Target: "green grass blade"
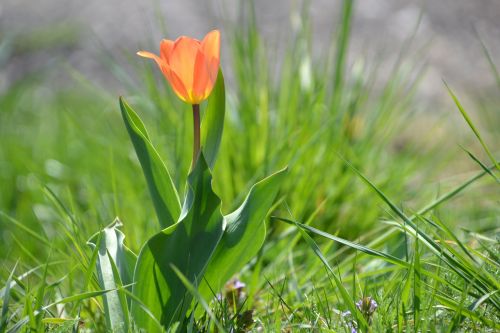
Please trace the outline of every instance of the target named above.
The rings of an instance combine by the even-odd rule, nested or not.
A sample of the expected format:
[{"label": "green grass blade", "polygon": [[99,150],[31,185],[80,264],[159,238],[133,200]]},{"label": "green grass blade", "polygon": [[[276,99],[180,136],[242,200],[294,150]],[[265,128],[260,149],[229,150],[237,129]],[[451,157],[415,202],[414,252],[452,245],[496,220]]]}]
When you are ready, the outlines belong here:
[{"label": "green grass blade", "polygon": [[477,31],[478,30],[475,30],[478,40],[480,41],[483,52],[486,57],[487,60],[494,75],[496,83],[499,89],[500,89],[500,74],[496,65],[492,58],[490,53],[483,41],[480,37]]},{"label": "green grass blade", "polygon": [[471,152],[465,148],[461,146],[462,149],[468,154],[470,158],[478,164],[479,164],[482,169],[486,172],[498,183],[500,183],[500,179],[483,163]]},{"label": "green grass blade", "polygon": [[333,93],[334,105],[338,107],[341,99],[344,82],[345,63],[347,58],[351,24],[353,4],[355,2],[352,0],[344,0],[342,6],[341,26],[336,45],[337,50],[335,64],[334,89]]},{"label": "green grass blade", "polygon": [[473,123],[470,117],[461,104],[456,96],[446,82],[444,80],[444,83],[449,93],[461,114],[481,144],[483,148],[499,172],[500,170],[500,165],[495,158],[484,141],[479,132]]},{"label": "green grass blade", "polygon": [[[423,215],[433,210],[454,197],[463,191],[468,187],[480,179],[488,173],[483,171],[473,176],[461,184],[431,202],[422,208],[415,214],[409,218],[413,221],[419,215]],[[367,246],[373,248],[380,245],[385,243],[389,238],[394,237],[398,230],[396,229],[391,229],[386,232],[380,236],[373,240],[368,243]],[[348,262],[353,259],[353,255],[349,255],[345,261]],[[493,166],[488,169],[495,168]]]},{"label": "green grass blade", "polygon": [[[470,267],[465,266],[452,256],[445,251],[442,251],[442,247],[433,240],[430,236],[418,229],[412,219],[408,218],[389,198],[348,161],[342,158],[347,165],[373,190],[377,193],[382,200],[389,206],[394,213],[404,221],[404,223],[401,227],[403,231],[415,237],[419,237],[423,244],[425,245],[438,256],[441,257],[448,266],[482,293],[486,293],[497,288],[498,283],[481,275],[477,275],[475,270],[471,270]],[[500,304],[496,299],[492,299],[492,304],[496,307],[500,309]]]},{"label": "green grass blade", "polygon": [[484,303],[487,299],[491,297],[495,294],[499,292],[500,292],[500,289],[497,289],[480,297],[477,301],[473,303],[469,306],[469,310],[473,311],[477,310],[480,305]]},{"label": "green grass blade", "polygon": [[[49,248],[51,248],[52,244],[45,238],[41,236],[36,232],[27,226],[23,223],[13,218],[1,211],[0,212],[0,217],[4,218],[7,221],[13,224],[17,227],[21,229],[25,232],[30,236],[37,240]],[[59,251],[63,252],[63,251],[59,249]]]},{"label": "green grass blade", "polygon": [[[85,274],[84,290],[87,290],[93,278],[93,272],[96,266],[98,256],[99,252],[99,247],[96,246],[95,245],[87,267]],[[100,244],[103,235],[101,232],[97,234],[97,238],[95,240],[95,244]]]},{"label": "green grass blade", "polygon": [[272,218],[291,224],[295,225],[301,229],[306,230],[310,232],[323,237],[337,242],[372,256],[374,256],[387,262],[393,264],[406,268],[410,268],[411,264],[398,258],[376,250],[370,248],[341,238],[307,225],[288,219],[276,216],[272,216]]},{"label": "green grass blade", "polygon": [[419,245],[418,236],[415,240],[414,252],[413,263],[413,294],[414,328],[415,333],[419,332],[421,312],[422,289],[421,284],[422,275],[421,272],[421,262]]},{"label": "green grass blade", "polygon": [[[432,222],[438,225],[440,229],[444,231],[447,236],[454,240],[457,244],[462,250],[464,254],[468,256],[475,264],[477,264],[477,260],[472,256],[471,251],[467,249],[463,243],[458,238],[439,218],[435,218]],[[430,223],[431,223],[430,219],[421,216],[418,217]]]},{"label": "green grass blade", "polygon": [[347,290],[340,279],[331,267],[319,248],[312,238],[298,225],[299,231],[308,244],[324,265],[331,274],[334,280],[337,287],[341,293],[342,299],[349,310],[357,320],[363,331],[366,331],[363,329],[369,326],[365,319],[357,308],[355,303],[353,299],[349,294]]},{"label": "green grass blade", "polygon": [[461,315],[467,317],[476,321],[485,323],[488,326],[496,329],[500,329],[500,324],[493,321],[489,319],[479,315],[475,312],[470,310],[465,307],[463,307],[455,301],[444,295],[438,293],[434,296],[440,302],[447,308],[456,312],[460,312]]},{"label": "green grass blade", "polygon": [[10,299],[11,282],[13,279],[15,271],[17,267],[18,264],[17,261],[10,273],[8,278],[6,282],[6,286],[3,288],[2,301],[2,308],[0,316],[0,331],[1,333],[5,332],[8,322],[8,314]]},{"label": "green grass blade", "polygon": [[[100,296],[114,290],[103,290],[99,291],[87,292],[73,295],[68,297],[62,298],[47,305],[38,310],[34,310],[33,314],[36,315],[46,311],[52,307],[59,304],[65,304],[73,302],[78,302],[87,299]],[[13,333],[17,332],[25,325],[29,322],[30,318],[29,316],[25,316],[14,325],[6,332]]]},{"label": "green grass blade", "polygon": [[[429,212],[442,204],[455,196],[464,190],[469,186],[474,183],[488,173],[486,171],[482,171],[475,175],[456,187],[428,204],[417,212],[417,214],[412,216],[411,220],[415,219],[416,215],[423,215]],[[491,170],[495,167],[492,166],[487,169]]]},{"label": "green grass blade", "polygon": [[207,314],[217,327],[220,332],[227,332],[224,328],[219,322],[207,303],[203,297],[198,291],[196,286],[191,283],[178,268],[173,265],[171,267],[177,276],[182,282],[186,288],[192,295],[197,302],[201,305]]}]

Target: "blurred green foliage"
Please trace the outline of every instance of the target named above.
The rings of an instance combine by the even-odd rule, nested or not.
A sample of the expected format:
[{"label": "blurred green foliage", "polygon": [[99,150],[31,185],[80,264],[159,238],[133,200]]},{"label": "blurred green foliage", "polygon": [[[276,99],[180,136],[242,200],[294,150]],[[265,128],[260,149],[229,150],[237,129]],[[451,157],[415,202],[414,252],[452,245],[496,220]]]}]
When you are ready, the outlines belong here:
[{"label": "blurred green foliage", "polygon": [[[381,214],[378,201],[354,177],[338,156],[342,156],[367,173],[385,191],[400,202],[423,203],[437,188],[434,182],[439,175],[453,173],[453,160],[461,151],[441,142],[428,145],[425,139],[448,128],[422,112],[415,94],[422,74],[399,60],[385,83],[378,80],[378,64],[359,55],[347,62],[352,8],[345,6],[341,23],[329,49],[321,56],[313,50],[309,17],[306,5],[300,14],[300,24],[292,29],[282,58],[277,63],[270,60],[273,54],[262,40],[251,3],[241,2],[239,24],[227,25],[224,39],[230,47],[231,58],[221,61],[229,79],[227,115],[220,156],[214,172],[214,188],[226,204],[222,211],[228,212],[243,200],[236,193],[246,193],[251,184],[288,164],[291,173],[283,191],[296,219],[313,221],[314,226],[352,238],[372,227]],[[50,238],[58,247],[58,228],[61,218],[44,195],[44,187],[49,188],[66,204],[79,223],[83,239],[118,216],[122,219],[131,246],[136,249],[154,224],[153,210],[140,169],[118,112],[116,98],[97,86],[87,74],[77,72],[65,62],[63,52],[44,67],[8,83],[0,96],[0,210]],[[175,184],[181,193],[190,159],[191,121],[189,108],[174,97],[166,82],[150,63],[128,56],[135,70],[128,73],[104,51],[101,61],[109,65],[110,73],[119,78],[150,131],[154,141],[172,173]],[[4,40],[0,49],[3,66],[23,51],[19,41],[39,38],[26,36]],[[21,236],[3,221],[1,237],[5,255],[18,251],[16,243]],[[54,36],[64,35],[59,47],[72,46],[78,36],[71,27],[54,29]],[[454,218],[478,207],[466,204],[449,213]],[[41,40],[53,44],[47,28]],[[422,124],[430,131],[420,134],[418,124]],[[484,117],[494,117],[495,113],[485,109]],[[491,127],[491,131],[498,139],[498,131]],[[453,142],[453,132],[445,135]]]},{"label": "blurred green foliage", "polygon": [[[311,24],[306,5],[299,14],[300,24],[292,26],[282,55],[263,40],[250,2],[241,1],[238,24],[227,23],[223,38],[232,56],[221,61],[227,80],[227,110],[220,154],[214,170],[214,190],[224,202],[223,214],[237,208],[251,184],[288,164],[290,172],[283,187],[275,213],[342,237],[359,240],[403,257],[405,239],[401,234],[382,243],[374,242],[390,227],[380,221],[395,219],[368,187],[358,180],[340,156],[351,162],[403,210],[414,212],[469,176],[464,170],[482,170],[457,146],[457,142],[472,150],[485,164],[488,160],[457,111],[453,122],[449,113],[439,113],[416,93],[424,72],[405,60],[411,50],[406,43],[388,76],[375,60],[349,53],[352,12],[351,1],[345,1],[341,19],[328,49],[313,52]],[[78,72],[66,62],[64,49],[76,46],[80,33],[73,27],[43,30],[38,36],[9,36],[0,41],[0,68],[39,49],[50,53],[50,59],[42,67],[21,67],[0,92],[0,281],[7,281],[15,264],[19,260],[15,276],[36,268],[14,293],[18,317],[28,314],[35,305],[49,304],[61,295],[78,295],[89,290],[99,290],[86,239],[119,216],[128,246],[136,252],[143,241],[157,231],[154,210],[139,164],[119,113],[117,97],[95,83],[91,74]],[[253,268],[242,273],[249,282],[248,307],[254,305],[264,313],[260,323],[277,331],[283,315],[285,297],[302,317],[289,316],[290,322],[316,322],[318,310],[328,323],[340,322],[340,314],[330,309],[329,302],[338,301],[323,266],[291,230],[273,221],[263,255],[258,257]],[[155,67],[131,54],[117,60],[104,50],[100,60],[119,83],[133,108],[140,114],[158,151],[167,164],[179,193],[183,194],[191,152],[191,116],[188,105],[180,103]],[[342,261],[341,268],[353,298],[362,291],[386,300],[374,325],[380,329],[408,324],[404,308],[391,306],[416,296],[409,294],[413,280],[405,269],[382,265],[373,259],[359,263],[352,253],[330,242],[321,247],[330,260]],[[434,212],[433,219],[472,230],[464,232],[471,245],[480,244],[492,259],[499,255],[486,244],[495,243],[499,219],[498,188],[491,177],[484,177],[468,191]],[[463,281],[444,269],[428,252],[422,252],[422,264],[440,277],[428,282],[451,297],[439,301],[458,313],[469,298]],[[494,156],[498,156],[498,93],[480,96],[471,117]],[[84,294],[65,309],[74,318],[80,313],[93,314],[86,325],[99,332],[104,330],[101,304]],[[427,315],[444,326],[451,321],[474,328],[475,322],[434,308],[436,294],[426,295]],[[38,317],[29,320],[33,330],[44,326]],[[420,265],[417,241],[412,265]],[[483,230],[491,232],[488,237],[473,233]],[[150,40],[147,49],[154,49],[158,42]],[[56,46],[60,52],[49,51]]]}]

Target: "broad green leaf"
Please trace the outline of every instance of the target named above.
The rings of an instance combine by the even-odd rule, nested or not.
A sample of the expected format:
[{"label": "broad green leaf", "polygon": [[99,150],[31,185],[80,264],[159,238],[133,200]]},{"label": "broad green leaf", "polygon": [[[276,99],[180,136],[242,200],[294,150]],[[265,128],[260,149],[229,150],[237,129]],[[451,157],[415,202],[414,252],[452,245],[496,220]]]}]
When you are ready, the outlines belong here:
[{"label": "broad green leaf", "polygon": [[213,169],[219,149],[223,131],[225,112],[225,89],[224,78],[221,70],[219,70],[218,76],[213,90],[208,100],[208,104],[201,126],[201,141],[202,149],[208,165],[210,169]]},{"label": "broad green leaf", "polygon": [[[179,222],[165,229],[154,236],[144,245],[139,256],[134,277],[133,293],[166,328],[178,321],[183,322],[187,310],[190,305],[192,297],[183,283],[172,269],[174,265],[191,284],[198,285],[208,262],[223,233],[223,217],[220,211],[220,200],[211,188],[212,176],[202,153],[195,167],[188,177],[187,194]],[[133,301],[132,310],[136,326],[149,332],[154,330],[156,326],[153,319],[140,307]]]},{"label": "broad green leaf", "polygon": [[123,119],[144,173],[160,225],[164,228],[174,224],[177,220],[180,212],[180,203],[178,194],[168,170],[150,140],[144,125],[139,117],[125,101],[121,96],[120,99],[120,106]]},{"label": "broad green leaf", "polygon": [[123,287],[123,283],[128,284],[132,281],[133,268],[135,264],[134,255],[123,243],[124,235],[118,228],[123,224],[117,219],[113,223],[92,237],[87,243],[93,248],[98,248],[97,272],[99,283],[102,289],[111,290],[110,292],[103,295],[107,324],[108,328],[115,332],[125,332],[128,330],[129,318],[129,311],[125,293],[121,290],[116,289]]},{"label": "broad green leaf", "polygon": [[205,278],[200,284],[200,294],[207,298],[213,297],[212,290],[216,291],[220,290],[227,281],[255,256],[263,244],[265,238],[266,232],[264,220],[277,194],[281,184],[287,173],[286,168],[254,184],[241,206],[232,213],[225,216],[224,218],[226,226],[223,236],[213,256],[205,274]]}]

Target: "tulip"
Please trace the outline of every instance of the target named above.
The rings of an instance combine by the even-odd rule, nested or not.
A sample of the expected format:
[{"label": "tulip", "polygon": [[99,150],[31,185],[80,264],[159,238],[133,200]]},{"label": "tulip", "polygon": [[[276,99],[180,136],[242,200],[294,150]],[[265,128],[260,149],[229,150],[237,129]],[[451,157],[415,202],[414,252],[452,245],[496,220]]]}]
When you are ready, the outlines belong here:
[{"label": "tulip", "polygon": [[220,54],[220,32],[217,30],[213,30],[206,35],[202,41],[192,38],[184,36],[179,37],[174,41],[163,39],[160,44],[160,56],[146,51],[140,51],[136,53],[140,56],[153,59],[157,64],[165,77],[178,97],[185,102],[192,104],[193,112],[194,135],[193,148],[193,157],[191,167],[193,169],[198,157],[200,150],[200,117],[199,104],[209,96],[215,84],[219,68]]},{"label": "tulip", "polygon": [[178,97],[185,102],[192,104],[198,104],[208,98],[214,86],[217,76],[219,66],[220,54],[220,32],[216,29],[207,34],[201,42],[193,38],[182,36],[173,41],[165,39],[160,42],[160,56],[146,51],[139,51],[137,55],[155,60],[160,69],[167,80]]}]

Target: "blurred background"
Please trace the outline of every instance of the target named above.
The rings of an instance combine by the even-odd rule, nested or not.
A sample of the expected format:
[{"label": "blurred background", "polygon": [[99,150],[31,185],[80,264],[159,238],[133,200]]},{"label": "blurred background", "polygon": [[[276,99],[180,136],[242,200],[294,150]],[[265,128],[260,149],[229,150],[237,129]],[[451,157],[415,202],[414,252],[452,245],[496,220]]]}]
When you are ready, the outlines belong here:
[{"label": "blurred background", "polygon": [[[58,65],[67,64],[103,83],[107,90],[120,91],[121,85],[113,79],[102,57],[105,50],[117,58],[131,57],[141,47],[158,47],[150,42],[167,37],[172,39],[182,34],[201,38],[209,30],[215,28],[224,29],[229,23],[236,24],[239,17],[239,2],[219,0],[199,1],[134,1],[130,0],[88,1],[72,1],[45,0],[34,5],[30,0],[4,0],[0,5],[0,27],[3,40],[11,40],[8,45],[11,49],[9,61],[1,67],[0,87],[4,89],[27,74],[57,61]],[[426,51],[408,55],[416,61],[424,61],[428,64],[425,82],[419,89],[427,96],[443,96],[442,78],[464,90],[475,93],[491,90],[495,83],[482,50],[481,38],[497,61],[500,53],[500,25],[497,20],[500,15],[500,2],[493,0],[468,1],[464,0],[427,1],[421,0],[364,0],[356,3],[354,11],[351,46],[349,53],[352,58],[361,53],[372,59],[384,59],[385,66],[396,58],[403,44],[415,33],[414,50],[424,47]],[[284,0],[269,1],[255,0],[254,4],[258,27],[266,44],[270,46],[270,51],[283,50],[288,39],[293,36],[293,27],[300,24],[297,14],[301,6],[302,1]],[[328,0],[310,1],[309,9],[312,34],[311,48],[316,57],[327,49],[332,40],[331,36],[339,17],[340,1]],[[229,42],[227,38],[222,38],[225,45]],[[163,36],[164,28],[169,36]],[[228,46],[223,45],[227,55]],[[53,70],[62,66],[53,66]]]},{"label": "blurred background", "polygon": [[[304,1],[212,1],[142,1],[120,0],[58,1],[3,0],[0,4],[0,209],[5,215],[0,220],[0,245],[1,255],[20,254],[36,262],[37,250],[47,251],[42,244],[24,244],[27,229],[54,242],[68,244],[64,229],[76,223],[81,244],[92,234],[118,216],[122,219],[129,244],[136,251],[144,239],[158,230],[146,186],[118,110],[118,95],[124,95],[142,116],[181,193],[189,165],[191,130],[188,108],[177,100],[153,63],[134,55],[140,49],[157,52],[161,38],[174,39],[181,34],[201,38],[214,27],[222,30],[222,65],[227,82],[227,115],[221,155],[214,173],[215,189],[224,201],[224,213],[239,203],[253,182],[288,164],[292,172],[282,194],[293,217],[352,239],[379,225],[378,220],[388,217],[379,200],[360,183],[338,157],[338,153],[353,163],[403,207],[413,211],[482,169],[459,146],[467,147],[487,165],[489,161],[448,94],[442,79],[455,91],[493,151],[498,152],[500,83],[494,64],[500,64],[500,2],[495,0],[459,1],[362,0],[355,3],[329,0]],[[477,229],[488,229],[498,224],[498,191],[487,178],[478,189],[455,200],[442,214],[445,222]],[[281,228],[271,224],[271,235]]]},{"label": "blurred background", "polygon": [[[0,0],[0,288],[0,333],[6,329],[53,332],[73,331],[79,325],[83,331],[105,332],[108,311],[94,292],[101,289],[94,269],[97,251],[92,252],[86,241],[119,217],[126,244],[134,253],[160,229],[143,174],[120,113],[118,98],[121,94],[145,123],[150,139],[165,163],[182,199],[192,151],[192,117],[190,106],[179,101],[153,62],[135,55],[138,50],[158,51],[160,40],[185,35],[200,38],[215,27],[222,32],[222,65],[226,86],[226,114],[220,151],[213,173],[213,189],[222,200],[223,215],[238,207],[253,183],[288,165],[289,171],[270,215],[298,221],[404,260],[412,265],[394,265],[318,236],[315,240],[336,272],[330,275],[294,227],[272,218],[266,219],[267,239],[258,256],[240,272],[250,296],[245,306],[255,310],[263,331],[278,331],[280,326],[291,330],[321,327],[352,331],[346,304],[331,279],[338,272],[354,300],[371,294],[379,304],[372,331],[414,328],[423,331],[445,328],[479,331],[484,318],[496,324],[499,299],[495,299],[500,218],[500,186],[492,160],[500,158],[500,0],[311,0],[145,0]],[[349,166],[354,166],[415,223],[427,240],[421,241],[397,231],[401,220]],[[32,315],[32,311],[67,296],[73,301],[43,308],[46,313]],[[230,314],[231,320],[247,319],[247,312]]]}]

